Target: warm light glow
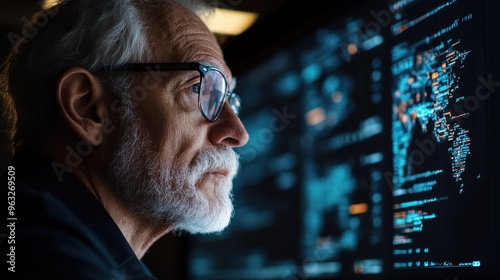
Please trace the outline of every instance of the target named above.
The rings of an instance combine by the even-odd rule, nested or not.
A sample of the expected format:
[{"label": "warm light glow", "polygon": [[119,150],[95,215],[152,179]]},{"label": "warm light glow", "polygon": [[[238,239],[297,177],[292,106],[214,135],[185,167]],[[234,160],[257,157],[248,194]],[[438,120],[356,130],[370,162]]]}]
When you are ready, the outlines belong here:
[{"label": "warm light glow", "polygon": [[352,215],[361,214],[367,212],[368,208],[368,205],[365,203],[360,203],[356,204],[351,204],[349,207],[349,213]]},{"label": "warm light glow", "polygon": [[43,9],[49,9],[50,7],[54,6],[60,2],[60,0],[44,0],[42,5]]},{"label": "warm light glow", "polygon": [[315,125],[321,122],[325,119],[325,113],[323,109],[318,107],[318,108],[313,109],[306,113],[306,121],[308,125]]},{"label": "warm light glow", "polygon": [[257,20],[258,14],[254,13],[231,10],[218,8],[215,8],[214,12],[207,15],[204,21],[209,28],[213,33],[231,35],[239,35],[247,29]]},{"label": "warm light glow", "polygon": [[332,93],[331,98],[332,102],[337,104],[341,102],[342,102],[343,98],[343,96],[342,92],[338,91],[336,91]]},{"label": "warm light glow", "polygon": [[349,53],[349,54],[353,55],[357,53],[358,51],[358,47],[353,43],[352,43],[348,45],[347,49]]}]

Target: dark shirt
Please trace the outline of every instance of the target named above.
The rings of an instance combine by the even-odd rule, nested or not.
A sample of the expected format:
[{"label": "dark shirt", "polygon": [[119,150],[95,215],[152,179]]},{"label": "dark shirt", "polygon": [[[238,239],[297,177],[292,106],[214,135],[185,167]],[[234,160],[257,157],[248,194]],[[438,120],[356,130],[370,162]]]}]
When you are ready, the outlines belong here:
[{"label": "dark shirt", "polygon": [[[10,165],[15,169],[15,195],[15,207],[11,208],[12,212],[7,212],[7,233],[2,227],[1,241],[3,257],[7,257],[7,268],[2,269],[8,273],[6,279],[97,279],[101,280],[142,279],[155,279],[147,267],[137,257],[110,215],[92,193],[72,173],[53,168],[61,165],[42,154],[34,151],[22,150],[17,153]],[[8,192],[8,174],[4,173],[0,181],[4,191]],[[7,270],[14,263],[15,273]],[[15,258],[12,258],[11,249],[14,249]],[[15,263],[8,261],[14,259]]]}]

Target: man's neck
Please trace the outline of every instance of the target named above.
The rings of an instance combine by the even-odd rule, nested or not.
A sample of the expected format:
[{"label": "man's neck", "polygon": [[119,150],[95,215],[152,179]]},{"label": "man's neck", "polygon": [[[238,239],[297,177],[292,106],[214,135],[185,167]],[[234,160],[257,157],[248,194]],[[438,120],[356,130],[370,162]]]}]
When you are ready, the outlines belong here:
[{"label": "man's neck", "polygon": [[101,203],[115,222],[118,227],[128,242],[138,258],[141,259],[154,242],[164,235],[168,233],[171,229],[165,229],[163,225],[155,225],[146,221],[131,211],[131,208],[126,206],[111,190],[95,171],[88,169],[85,163],[78,168],[74,170],[74,174],[78,177],[89,190]]},{"label": "man's neck", "polygon": [[[142,219],[121,201],[112,190],[108,181],[104,179],[105,166],[100,165],[103,161],[102,155],[91,154],[85,157],[72,171],[75,176],[80,179],[84,185],[100,202],[107,211],[118,227],[130,245],[137,257],[141,259],[153,243],[161,237],[169,232],[171,228],[165,226],[165,224],[158,225],[148,222],[144,219]],[[40,150],[63,164],[66,160],[67,152],[59,148],[64,147],[68,144],[63,140],[68,140],[61,137],[59,142],[51,143],[53,145],[41,145]],[[93,152],[99,153],[97,150]]]}]

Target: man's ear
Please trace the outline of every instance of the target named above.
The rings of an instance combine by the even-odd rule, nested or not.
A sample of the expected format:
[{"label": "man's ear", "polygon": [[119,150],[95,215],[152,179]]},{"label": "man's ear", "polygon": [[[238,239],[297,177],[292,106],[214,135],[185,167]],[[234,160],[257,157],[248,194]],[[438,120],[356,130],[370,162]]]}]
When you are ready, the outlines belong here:
[{"label": "man's ear", "polygon": [[56,102],[59,109],[65,122],[79,138],[94,146],[101,144],[105,122],[107,115],[105,92],[97,78],[85,69],[76,67],[67,70],[63,73],[58,82],[56,89]]}]

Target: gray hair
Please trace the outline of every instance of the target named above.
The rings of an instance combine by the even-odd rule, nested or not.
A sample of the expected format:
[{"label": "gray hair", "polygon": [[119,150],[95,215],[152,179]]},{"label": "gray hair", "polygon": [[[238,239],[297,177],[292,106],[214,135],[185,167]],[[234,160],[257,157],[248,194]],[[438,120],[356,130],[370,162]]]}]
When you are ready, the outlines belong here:
[{"label": "gray hair", "polygon": [[149,55],[148,45],[140,15],[134,0],[75,0],[73,1],[63,1],[49,9],[40,11],[34,15],[29,25],[24,26],[22,33],[6,60],[1,79],[1,93],[4,105],[5,119],[9,121],[12,128],[11,134],[13,149],[27,142],[35,141],[41,134],[46,124],[52,120],[56,112],[53,92],[58,78],[68,67],[81,67],[93,73],[105,65],[115,65],[135,60],[139,61]]},{"label": "gray hair", "polygon": [[[4,120],[11,129],[12,150],[24,144],[33,145],[42,134],[46,125],[54,119],[56,111],[53,93],[58,79],[67,68],[74,67],[81,67],[92,73],[97,71],[104,66],[112,66],[133,61],[143,61],[151,56],[146,30],[146,20],[141,18],[140,5],[157,5],[169,0],[61,0],[59,4],[35,14],[29,25],[24,26],[22,33],[6,60],[0,80],[0,100],[3,106]],[[129,74],[114,74],[104,78],[105,87],[114,94],[123,94],[132,82]],[[190,9],[200,16],[210,11],[213,6],[202,0],[173,0]],[[120,96],[121,99],[127,99],[127,96]]]}]

